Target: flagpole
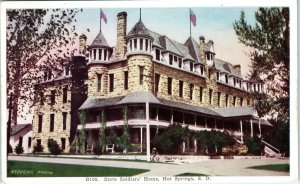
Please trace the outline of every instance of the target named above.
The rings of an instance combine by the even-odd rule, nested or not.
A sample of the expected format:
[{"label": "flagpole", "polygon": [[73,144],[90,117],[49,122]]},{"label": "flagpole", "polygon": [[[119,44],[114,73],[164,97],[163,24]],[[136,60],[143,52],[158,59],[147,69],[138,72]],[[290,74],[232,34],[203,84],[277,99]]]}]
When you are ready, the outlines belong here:
[{"label": "flagpole", "polygon": [[141,19],[141,7],[140,9],[140,21]]},{"label": "flagpole", "polygon": [[101,18],[102,20],[101,13],[101,8],[100,11],[100,33],[101,31],[101,20],[102,22]]},{"label": "flagpole", "polygon": [[190,38],[191,36],[191,7],[189,10],[190,18],[189,16],[190,24]]}]

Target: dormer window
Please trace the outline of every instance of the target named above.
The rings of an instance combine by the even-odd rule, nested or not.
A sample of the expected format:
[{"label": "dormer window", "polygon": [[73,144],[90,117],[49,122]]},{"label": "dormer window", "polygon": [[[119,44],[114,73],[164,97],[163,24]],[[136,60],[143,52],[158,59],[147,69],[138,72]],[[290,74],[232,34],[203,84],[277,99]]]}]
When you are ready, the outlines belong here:
[{"label": "dormer window", "polygon": [[174,56],[174,62],[177,63],[177,56]]},{"label": "dormer window", "polygon": [[203,75],[204,73],[204,67],[202,66],[200,66],[200,74]]},{"label": "dormer window", "polygon": [[169,54],[169,64],[172,65],[173,65],[173,55],[171,54]]},{"label": "dormer window", "polygon": [[217,77],[217,81],[221,80],[220,79],[220,72],[218,72],[216,73]]},{"label": "dormer window", "polygon": [[155,57],[157,61],[160,61],[160,50],[159,49],[155,49]]},{"label": "dormer window", "polygon": [[229,75],[225,74],[225,83],[228,84],[228,76]]},{"label": "dormer window", "polygon": [[210,53],[206,53],[206,59],[208,60],[212,60],[212,54]]},{"label": "dormer window", "polygon": [[70,74],[70,68],[71,67],[67,66],[64,68],[64,72],[65,76],[69,76]]},{"label": "dormer window", "polygon": [[48,74],[48,80],[51,80],[52,78],[52,71],[49,71]]},{"label": "dormer window", "polygon": [[192,62],[190,62],[190,71],[193,72],[194,68],[194,63]]},{"label": "dormer window", "polygon": [[178,64],[179,68],[182,68],[182,58],[179,58],[179,63]]},{"label": "dormer window", "polygon": [[233,78],[234,86],[236,86],[236,80],[237,79]]}]

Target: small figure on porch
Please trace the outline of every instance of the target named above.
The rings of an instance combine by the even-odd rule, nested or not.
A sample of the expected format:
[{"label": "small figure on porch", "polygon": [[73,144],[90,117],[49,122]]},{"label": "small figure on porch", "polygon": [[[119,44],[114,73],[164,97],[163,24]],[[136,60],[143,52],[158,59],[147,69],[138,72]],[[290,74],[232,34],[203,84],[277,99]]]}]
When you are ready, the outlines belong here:
[{"label": "small figure on porch", "polygon": [[156,148],[154,147],[152,150],[152,152],[151,161],[158,162],[159,160],[159,156]]}]

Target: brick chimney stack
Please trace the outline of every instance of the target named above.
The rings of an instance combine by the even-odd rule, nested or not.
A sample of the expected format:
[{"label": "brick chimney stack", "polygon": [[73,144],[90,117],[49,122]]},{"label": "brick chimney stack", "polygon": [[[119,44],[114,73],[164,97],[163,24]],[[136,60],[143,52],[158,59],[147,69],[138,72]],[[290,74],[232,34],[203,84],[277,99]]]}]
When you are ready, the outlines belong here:
[{"label": "brick chimney stack", "polygon": [[241,74],[241,66],[239,65],[234,65],[235,71],[236,69],[238,73]]},{"label": "brick chimney stack", "polygon": [[126,53],[126,36],[127,18],[127,13],[125,12],[119,12],[117,16],[117,40],[116,53],[115,55],[117,59],[123,59]]},{"label": "brick chimney stack", "polygon": [[203,62],[204,64],[205,62],[205,40],[204,36],[200,36],[199,38],[200,42],[200,50],[199,48],[200,52],[200,58]]}]

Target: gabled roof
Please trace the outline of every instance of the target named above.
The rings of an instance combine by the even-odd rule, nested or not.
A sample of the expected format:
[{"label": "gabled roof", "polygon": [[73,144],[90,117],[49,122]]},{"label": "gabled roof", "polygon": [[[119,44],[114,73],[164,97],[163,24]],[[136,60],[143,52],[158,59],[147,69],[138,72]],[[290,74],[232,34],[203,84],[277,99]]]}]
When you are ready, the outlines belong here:
[{"label": "gabled roof", "polygon": [[18,124],[16,125],[12,125],[11,128],[11,136],[14,135],[28,127],[30,127],[30,131],[32,127],[32,125],[30,124]]},{"label": "gabled roof", "polygon": [[205,51],[208,52],[215,53],[214,46],[213,45],[213,41],[211,40],[209,40],[207,44],[206,42],[205,49]]},{"label": "gabled roof", "polygon": [[110,48],[110,47],[107,42],[103,34],[101,33],[103,32],[99,32],[99,33],[96,37],[92,43],[89,48],[98,48],[105,47]]},{"label": "gabled roof", "polygon": [[135,25],[127,35],[127,39],[128,38],[139,36],[152,38],[148,30],[145,26],[141,20],[139,20],[139,22],[135,24]]},{"label": "gabled roof", "polygon": [[237,70],[233,67],[233,65],[227,62],[216,58],[215,61],[215,65],[216,69],[220,71],[222,73],[227,73],[231,75],[235,76],[239,78],[242,78],[241,74],[239,74]]},{"label": "gabled roof", "polygon": [[202,59],[201,61],[200,52],[200,46],[191,36],[186,40],[187,41],[183,44],[187,46],[190,54],[194,59],[200,63],[203,63]]}]

